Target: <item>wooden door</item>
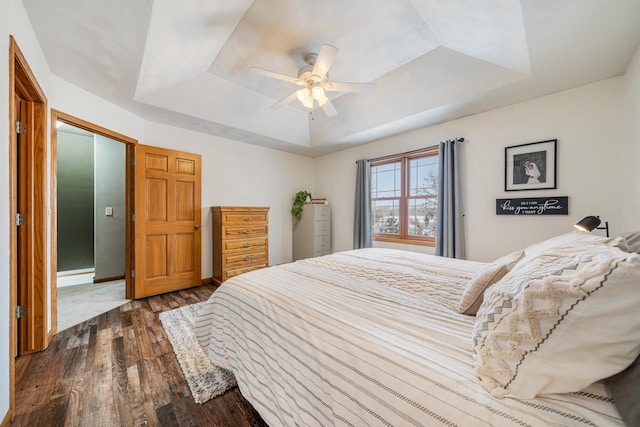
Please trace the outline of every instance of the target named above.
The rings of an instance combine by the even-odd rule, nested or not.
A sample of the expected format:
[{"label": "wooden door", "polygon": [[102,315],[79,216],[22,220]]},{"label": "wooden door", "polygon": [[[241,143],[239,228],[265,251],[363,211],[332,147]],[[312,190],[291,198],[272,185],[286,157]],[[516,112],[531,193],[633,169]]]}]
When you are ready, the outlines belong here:
[{"label": "wooden door", "polygon": [[16,272],[15,276],[16,290],[16,322],[17,355],[24,355],[42,350],[47,347],[46,318],[47,306],[45,268],[45,249],[44,241],[46,230],[46,218],[44,188],[44,129],[42,121],[44,117],[44,110],[40,104],[29,100],[16,91],[14,98],[16,121],[21,123],[19,131],[15,132],[15,187],[15,216],[12,220],[16,226],[15,255]]},{"label": "wooden door", "polygon": [[135,299],[201,285],[201,156],[193,154],[149,146],[139,145],[136,150],[135,182],[136,192],[135,212],[136,217],[135,226]]},{"label": "wooden door", "polygon": [[[29,210],[29,180],[28,174],[29,166],[28,128],[24,127],[20,133],[16,133],[16,146],[17,174],[16,181],[17,185],[16,198],[17,215],[21,217],[21,224],[17,226],[17,275],[17,300],[16,305],[21,311],[21,315],[17,316],[17,347],[18,355],[24,355],[34,350],[30,344],[30,337],[34,336],[33,331],[29,331],[33,326],[28,317],[33,308],[29,307],[29,297],[31,293],[28,286],[31,267],[29,260],[30,249],[29,228],[26,221]],[[15,101],[17,115],[16,120],[26,124],[28,116],[28,102],[16,94]]]}]

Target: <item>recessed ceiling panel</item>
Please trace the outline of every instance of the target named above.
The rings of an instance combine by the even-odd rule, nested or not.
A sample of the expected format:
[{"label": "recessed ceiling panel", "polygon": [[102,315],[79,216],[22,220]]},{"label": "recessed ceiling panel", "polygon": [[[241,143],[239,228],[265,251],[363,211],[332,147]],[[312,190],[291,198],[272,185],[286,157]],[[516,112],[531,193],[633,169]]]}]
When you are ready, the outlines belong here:
[{"label": "recessed ceiling panel", "polygon": [[145,36],[151,9],[152,0],[121,0],[99,1],[71,0],[48,1],[36,0],[24,0],[23,3],[49,66],[54,74],[90,92],[111,100],[118,99],[131,98],[134,93],[141,55],[145,45]]},{"label": "recessed ceiling panel", "polygon": [[530,73],[530,61],[520,0],[494,0],[488,1],[466,0],[414,0],[417,9],[430,25],[437,39],[443,46],[494,64],[525,74]]},{"label": "recessed ceiling panel", "polygon": [[135,96],[137,99],[163,88],[206,72],[214,59],[218,54],[253,0],[182,0],[178,1],[168,0],[154,0]]},{"label": "recessed ceiling panel", "polygon": [[410,0],[351,0],[347,2],[339,0],[325,0],[317,2],[301,2],[297,0],[255,0],[210,68],[211,72],[278,100],[290,94],[296,87],[287,83],[247,73],[250,67],[255,66],[297,77],[297,70],[304,65],[303,54],[308,52],[317,53],[322,44],[331,44],[339,49],[339,53],[329,73],[331,80],[357,82],[369,82],[425,54],[438,46],[429,26],[416,10]]}]

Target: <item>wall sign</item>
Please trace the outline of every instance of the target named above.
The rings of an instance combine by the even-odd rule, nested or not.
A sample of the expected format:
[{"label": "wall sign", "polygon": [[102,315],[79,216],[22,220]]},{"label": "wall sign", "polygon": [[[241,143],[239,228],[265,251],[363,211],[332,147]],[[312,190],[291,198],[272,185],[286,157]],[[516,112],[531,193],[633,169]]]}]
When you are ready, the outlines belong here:
[{"label": "wall sign", "polygon": [[521,198],[496,199],[496,215],[568,215],[568,197],[562,197]]}]

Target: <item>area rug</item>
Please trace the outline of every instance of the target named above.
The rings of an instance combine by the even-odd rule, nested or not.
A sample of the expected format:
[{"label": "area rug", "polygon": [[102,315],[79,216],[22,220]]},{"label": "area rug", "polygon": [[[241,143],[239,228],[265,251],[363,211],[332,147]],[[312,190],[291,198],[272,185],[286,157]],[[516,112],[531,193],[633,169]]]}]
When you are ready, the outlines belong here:
[{"label": "area rug", "polygon": [[198,343],[195,335],[192,330],[193,319],[202,308],[204,303],[197,303],[161,313],[159,318],[176,355],[193,397],[196,403],[203,403],[223,393],[237,384],[235,378],[231,372],[215,365],[210,361]]}]

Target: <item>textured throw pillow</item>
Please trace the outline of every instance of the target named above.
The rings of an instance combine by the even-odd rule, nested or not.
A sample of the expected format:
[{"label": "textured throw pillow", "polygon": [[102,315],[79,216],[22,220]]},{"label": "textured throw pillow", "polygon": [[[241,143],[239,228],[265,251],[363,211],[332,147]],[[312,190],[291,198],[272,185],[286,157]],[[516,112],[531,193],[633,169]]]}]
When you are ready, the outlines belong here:
[{"label": "textured throw pillow", "polygon": [[485,290],[505,276],[524,255],[524,251],[518,251],[506,255],[496,260],[479,271],[470,281],[462,295],[458,310],[459,313],[470,315],[475,315],[483,301],[483,297]]},{"label": "textured throw pillow", "polygon": [[501,280],[485,292],[484,301],[477,314],[473,334],[474,368],[483,387],[497,397],[534,398],[537,394],[572,392],[579,391],[594,382],[612,375],[627,367],[640,352],[640,255],[626,252],[616,247],[595,243],[582,242],[574,244],[557,246],[534,256],[527,255]]},{"label": "textured throw pillow", "polygon": [[621,372],[608,379],[609,384],[614,403],[621,415],[627,426],[640,426],[640,357],[638,357],[631,365]]}]

